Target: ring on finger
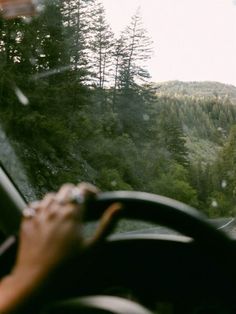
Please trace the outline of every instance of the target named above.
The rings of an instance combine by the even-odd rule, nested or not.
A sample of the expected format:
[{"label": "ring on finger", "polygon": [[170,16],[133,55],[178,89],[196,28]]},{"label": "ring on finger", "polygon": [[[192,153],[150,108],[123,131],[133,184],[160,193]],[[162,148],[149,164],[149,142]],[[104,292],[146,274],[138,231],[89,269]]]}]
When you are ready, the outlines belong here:
[{"label": "ring on finger", "polygon": [[36,212],[34,208],[30,207],[26,207],[23,211],[23,216],[26,218],[31,218],[35,216]]},{"label": "ring on finger", "polygon": [[85,196],[84,195],[78,187],[74,187],[71,191],[70,194],[67,199],[67,202],[78,205],[82,205],[83,204],[85,200]]}]

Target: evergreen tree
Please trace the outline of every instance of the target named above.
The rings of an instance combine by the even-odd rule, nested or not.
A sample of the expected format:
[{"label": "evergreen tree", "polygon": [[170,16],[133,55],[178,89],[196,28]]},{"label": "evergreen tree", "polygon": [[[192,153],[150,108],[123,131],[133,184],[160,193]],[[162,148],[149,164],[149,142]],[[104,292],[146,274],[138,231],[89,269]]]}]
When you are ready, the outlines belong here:
[{"label": "evergreen tree", "polygon": [[139,9],[132,18],[130,25],[122,32],[121,36],[117,41],[114,47],[113,55],[114,57],[114,77],[113,100],[113,107],[116,112],[118,112],[123,132],[129,133],[137,139],[145,132],[146,128],[145,118],[148,114],[146,104],[147,104],[146,99],[152,95],[152,89],[142,83],[151,76],[145,68],[145,63],[151,56],[152,51],[151,46],[151,39],[147,36],[147,32],[143,26]]},{"label": "evergreen tree", "polygon": [[150,59],[152,52],[152,47],[151,49],[152,42],[150,38],[148,37],[146,29],[143,26],[142,19],[140,15],[140,10],[137,10],[136,14],[132,18],[131,23],[126,28],[123,32],[119,42],[123,46],[120,50],[122,57],[122,62],[120,63],[119,74],[119,87],[127,90],[133,87],[135,84],[146,81],[150,76],[148,72],[145,67],[145,62]]},{"label": "evergreen tree", "polygon": [[94,76],[94,83],[98,88],[102,89],[106,86],[110,87],[111,83],[111,71],[112,49],[114,41],[113,38],[114,36],[109,25],[107,24],[105,15],[105,11],[103,5],[99,2],[94,6],[93,13],[93,22],[92,29],[93,37],[90,42],[91,56],[91,69]]},{"label": "evergreen tree", "polygon": [[70,62],[71,68],[77,72],[77,81],[83,82],[87,84],[91,81],[90,48],[90,43],[92,39],[91,28],[92,30],[93,14],[93,8],[96,0],[65,0],[63,2],[62,11],[64,22],[64,29],[66,36],[70,54]]},{"label": "evergreen tree", "polygon": [[232,126],[228,139],[223,148],[220,152],[215,163],[213,164],[212,169],[212,176],[211,180],[213,188],[212,194],[209,199],[210,203],[212,199],[216,200],[217,204],[218,215],[231,215],[235,213],[236,207],[236,192],[235,188],[236,184],[236,126]]},{"label": "evergreen tree", "polygon": [[186,145],[186,141],[182,125],[177,116],[177,111],[176,107],[171,107],[168,103],[164,105],[159,103],[159,113],[157,116],[157,122],[156,133],[157,145],[163,147],[168,151],[169,157],[184,166],[188,166],[188,151]]},{"label": "evergreen tree", "polygon": [[114,66],[113,76],[114,80],[113,93],[113,109],[116,105],[116,103],[118,91],[120,88],[120,70],[122,65],[122,61],[125,57],[125,45],[123,36],[121,34],[121,37],[115,41],[114,46],[113,52]]}]

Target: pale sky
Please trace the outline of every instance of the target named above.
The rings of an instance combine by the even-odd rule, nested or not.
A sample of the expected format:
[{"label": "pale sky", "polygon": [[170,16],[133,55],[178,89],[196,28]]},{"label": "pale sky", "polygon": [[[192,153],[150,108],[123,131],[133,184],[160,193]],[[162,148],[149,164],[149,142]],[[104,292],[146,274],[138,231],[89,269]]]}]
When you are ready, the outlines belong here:
[{"label": "pale sky", "polygon": [[152,76],[152,81],[157,82],[171,80],[196,81],[202,81],[209,80],[236,85],[236,0],[102,0],[106,9],[107,19],[111,25],[114,32],[117,34],[129,23],[131,17],[140,5],[144,24],[154,42],[154,47],[155,53],[152,59],[149,63],[149,70]]}]

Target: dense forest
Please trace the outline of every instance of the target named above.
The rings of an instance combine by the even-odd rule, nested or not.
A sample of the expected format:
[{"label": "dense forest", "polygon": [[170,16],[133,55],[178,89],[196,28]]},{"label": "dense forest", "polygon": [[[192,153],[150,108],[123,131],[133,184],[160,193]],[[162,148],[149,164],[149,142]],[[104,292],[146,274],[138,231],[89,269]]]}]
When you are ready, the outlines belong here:
[{"label": "dense forest", "polygon": [[130,22],[117,39],[106,20],[104,8],[98,0],[64,0],[60,1],[48,1],[40,14],[30,20],[25,18],[0,21],[0,116],[1,124],[22,162],[38,198],[47,191],[56,189],[64,182],[90,181],[104,190],[140,190],[164,195],[180,200],[200,209],[212,217],[234,215],[236,194],[236,109],[233,97],[219,94],[210,91],[207,95],[190,92],[189,88],[171,91],[172,83],[165,87],[152,83],[146,65],[152,54],[152,43],[142,23],[141,12],[137,10]]}]

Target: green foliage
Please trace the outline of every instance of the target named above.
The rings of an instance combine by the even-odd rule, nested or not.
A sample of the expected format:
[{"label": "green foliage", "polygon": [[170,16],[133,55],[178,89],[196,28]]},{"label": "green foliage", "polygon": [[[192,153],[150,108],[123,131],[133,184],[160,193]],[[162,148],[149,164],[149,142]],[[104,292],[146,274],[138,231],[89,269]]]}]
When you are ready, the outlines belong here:
[{"label": "green foliage", "polygon": [[[103,190],[139,190],[161,194],[184,202],[199,208],[211,216],[230,215],[235,211],[236,161],[236,129],[231,127],[236,123],[236,110],[229,99],[213,96],[204,97],[198,92],[192,93],[196,86],[191,83],[191,93],[187,87],[181,89],[176,82],[158,89],[152,84],[145,83],[149,77],[145,64],[151,55],[151,42],[142,24],[140,13],[135,14],[120,38],[115,39],[107,22],[102,5],[96,0],[77,0],[73,1],[48,1],[42,14],[34,18],[29,25],[21,19],[10,21],[1,21],[0,38],[0,118],[6,132],[23,163],[38,197],[49,190],[55,190],[64,182],[89,181],[96,184]],[[24,106],[17,93],[18,89],[29,98],[29,105]],[[228,182],[222,189],[222,181]]]},{"label": "green foliage", "polygon": [[97,182],[99,187],[100,186],[106,190],[132,190],[132,188],[128,183],[124,182],[121,176],[119,171],[115,169],[108,169],[104,168],[100,171],[99,176]]},{"label": "green foliage", "polygon": [[175,163],[170,165],[167,173],[161,174],[159,178],[155,180],[151,183],[151,189],[157,194],[163,195],[189,204],[195,207],[198,207],[197,191],[193,189],[190,185],[188,181],[188,171],[180,164]]},{"label": "green foliage", "polygon": [[231,198],[222,191],[214,191],[208,201],[209,203],[208,209],[209,207],[208,215],[209,213],[211,217],[227,217],[234,216],[236,212],[235,204],[233,203],[232,202]]},{"label": "green foliage", "polygon": [[225,215],[225,213],[234,214],[236,209],[235,205],[236,203],[236,192],[235,188],[236,184],[236,131],[236,126],[232,126],[229,136],[225,144],[222,149],[219,153],[216,160],[211,169],[212,173],[211,177],[212,181],[212,193],[211,197],[217,201],[217,206],[215,210],[219,212],[220,215]]}]

